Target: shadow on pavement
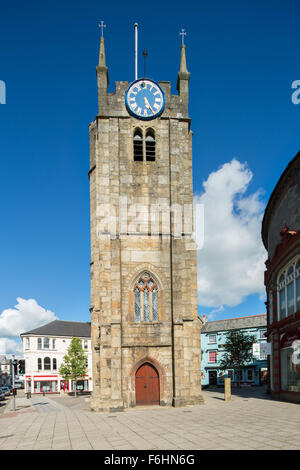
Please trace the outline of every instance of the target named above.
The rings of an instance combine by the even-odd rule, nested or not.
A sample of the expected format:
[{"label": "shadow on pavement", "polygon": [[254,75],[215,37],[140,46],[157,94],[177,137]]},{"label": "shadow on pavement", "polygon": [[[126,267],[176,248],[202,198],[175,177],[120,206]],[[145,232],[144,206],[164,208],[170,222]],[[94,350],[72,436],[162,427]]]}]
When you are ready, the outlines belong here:
[{"label": "shadow on pavement", "polygon": [[[271,395],[267,393],[267,389],[266,386],[258,386],[256,387],[242,387],[238,388],[232,387],[231,392],[232,396],[237,396],[243,398],[252,398],[268,400],[272,400]],[[217,399],[224,400],[224,387],[209,387],[202,391],[212,392],[220,396],[211,397]]]}]

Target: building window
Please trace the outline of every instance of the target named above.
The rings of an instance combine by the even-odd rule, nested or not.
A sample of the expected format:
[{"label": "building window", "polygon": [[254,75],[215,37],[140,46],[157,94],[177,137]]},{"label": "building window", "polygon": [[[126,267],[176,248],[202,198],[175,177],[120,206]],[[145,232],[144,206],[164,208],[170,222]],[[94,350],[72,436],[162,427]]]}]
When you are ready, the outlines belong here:
[{"label": "building window", "polygon": [[134,292],[134,316],[135,322],[158,322],[158,296],[159,294],[158,287],[154,279],[148,273],[144,273],[139,279],[136,283],[133,290]]},{"label": "building window", "polygon": [[56,358],[53,358],[53,370],[57,370],[57,362]]},{"label": "building window", "polygon": [[86,340],[84,340],[84,349],[87,350],[88,348],[88,341]]},{"label": "building window", "polygon": [[152,129],[148,129],[146,135],[146,142],[145,140],[146,148],[146,161],[155,161],[155,135],[153,130]]},{"label": "building window", "polygon": [[269,291],[269,323],[272,324],[273,322],[273,295],[272,291]]},{"label": "building window", "polygon": [[45,357],[44,360],[44,370],[51,370],[51,361],[49,357]]},{"label": "building window", "polygon": [[295,260],[285,268],[283,272],[280,273],[277,284],[279,320],[281,320],[293,314],[300,309],[300,259],[299,257]]},{"label": "building window", "polygon": [[37,362],[38,366],[38,370],[42,370],[42,359],[40,358],[38,358]]},{"label": "building window", "polygon": [[280,361],[281,383],[281,390],[285,391],[294,392],[300,392],[300,333],[294,330],[290,333],[286,333],[283,337],[281,341],[280,348]]},{"label": "building window", "polygon": [[39,338],[37,340],[37,349],[40,350],[42,349],[42,340],[43,339]]},{"label": "building window", "polygon": [[209,357],[208,362],[211,363],[215,363],[217,360],[217,352],[215,351],[209,351]]},{"label": "building window", "polygon": [[133,139],[133,153],[134,161],[143,161],[145,160],[149,162],[155,161],[156,152],[156,148],[155,133],[153,129],[147,129],[145,138],[143,138],[143,134],[140,128],[134,130]]},{"label": "building window", "polygon": [[241,370],[237,371],[236,372],[236,377],[238,381],[242,381],[243,379],[243,371]]},{"label": "building window", "polygon": [[259,329],[259,339],[266,339],[265,335],[266,331],[265,329],[261,329],[260,331]]},{"label": "building window", "polygon": [[52,349],[55,349],[56,347],[56,340],[54,339],[52,339]]},{"label": "building window", "polygon": [[143,142],[142,133],[139,128],[134,131],[133,143],[133,147],[134,161],[143,161]]},{"label": "building window", "polygon": [[[76,390],[80,392],[85,392],[89,390],[89,385],[88,380],[78,380],[76,384]],[[75,391],[75,382],[73,379],[71,382],[71,390],[74,391]]]},{"label": "building window", "polygon": [[141,317],[140,316],[141,306],[140,308],[141,297],[141,293],[139,288],[137,286],[134,291],[135,301],[135,322],[139,322]]},{"label": "building window", "polygon": [[248,381],[252,381],[253,379],[253,371],[252,369],[248,369],[247,373],[247,377]]},{"label": "building window", "polygon": [[46,392],[50,393],[53,392],[57,392],[58,388],[57,387],[57,381],[46,381],[42,380],[44,381],[34,381],[34,392],[37,393],[41,393]]},{"label": "building window", "polygon": [[156,322],[158,321],[158,289],[155,287],[152,292],[152,309],[153,321]]},{"label": "building window", "polygon": [[216,335],[209,335],[208,338],[208,343],[210,344],[215,343],[217,342],[217,338]]},{"label": "building window", "polygon": [[49,338],[44,338],[44,343],[43,345],[44,349],[49,349],[50,347],[50,342]]},{"label": "building window", "polygon": [[26,349],[30,349],[30,338],[27,337],[26,340]]}]

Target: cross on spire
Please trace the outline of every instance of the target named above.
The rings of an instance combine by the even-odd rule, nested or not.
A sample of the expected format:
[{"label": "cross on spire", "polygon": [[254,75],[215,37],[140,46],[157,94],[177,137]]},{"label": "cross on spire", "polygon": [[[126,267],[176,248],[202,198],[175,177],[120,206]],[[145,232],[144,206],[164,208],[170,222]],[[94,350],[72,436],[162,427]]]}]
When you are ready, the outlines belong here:
[{"label": "cross on spire", "polygon": [[184,29],[181,29],[181,32],[178,34],[182,36],[182,45],[184,45],[184,35],[185,37],[187,33],[186,33]]},{"label": "cross on spire", "polygon": [[101,21],[99,25],[98,25],[101,30],[101,37],[103,37],[104,28],[106,28],[106,24],[104,24],[104,21]]}]

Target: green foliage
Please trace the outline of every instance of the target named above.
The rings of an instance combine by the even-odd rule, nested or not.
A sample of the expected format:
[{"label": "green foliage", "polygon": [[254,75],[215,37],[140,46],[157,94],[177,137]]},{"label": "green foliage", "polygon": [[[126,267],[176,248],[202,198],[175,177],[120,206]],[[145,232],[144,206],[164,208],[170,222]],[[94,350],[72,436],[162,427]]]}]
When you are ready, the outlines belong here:
[{"label": "green foliage", "polygon": [[81,339],[73,337],[72,339],[66,355],[64,356],[63,361],[59,369],[59,374],[66,380],[72,379],[76,381],[84,376],[87,372],[86,361],[86,357],[82,348]]},{"label": "green foliage", "polygon": [[223,345],[224,354],[222,351],[222,357],[219,363],[222,370],[230,369],[234,369],[239,371],[248,364],[251,363],[253,358],[252,353],[252,346],[255,341],[255,336],[246,334],[238,330],[229,330],[226,335],[226,339]]}]

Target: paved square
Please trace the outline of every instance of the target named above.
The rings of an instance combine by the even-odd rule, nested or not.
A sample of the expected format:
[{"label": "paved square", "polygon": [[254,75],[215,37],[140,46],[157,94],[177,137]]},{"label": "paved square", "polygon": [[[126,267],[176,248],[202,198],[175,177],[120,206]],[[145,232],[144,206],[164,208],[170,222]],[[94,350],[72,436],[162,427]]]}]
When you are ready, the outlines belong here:
[{"label": "paved square", "polygon": [[277,450],[300,449],[300,405],[272,400],[263,388],[254,388],[235,391],[231,402],[224,402],[222,390],[203,391],[205,405],[184,408],[140,407],[123,412],[113,413],[94,413],[89,410],[88,398],[65,396],[33,396],[28,400],[20,390],[16,399],[16,412],[11,411],[12,401],[8,402],[5,407],[0,407],[0,450],[27,449],[33,450],[54,449],[67,449],[128,450],[145,449],[160,450],[164,449],[193,450],[210,449],[214,450],[263,449]]}]

